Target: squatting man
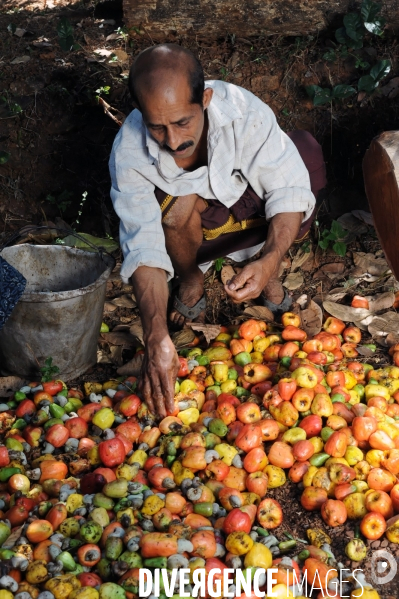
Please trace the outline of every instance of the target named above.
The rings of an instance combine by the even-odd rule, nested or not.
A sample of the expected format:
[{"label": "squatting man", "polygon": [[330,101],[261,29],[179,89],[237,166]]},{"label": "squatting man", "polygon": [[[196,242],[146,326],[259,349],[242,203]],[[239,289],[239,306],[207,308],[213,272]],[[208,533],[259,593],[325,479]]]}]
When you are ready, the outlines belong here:
[{"label": "squatting man", "polygon": [[[320,146],[307,131],[282,132],[270,108],[249,91],[224,81],[205,81],[201,64],[189,50],[173,44],[163,44],[148,48],[137,56],[129,74],[129,87],[134,107],[115,139],[110,159],[111,196],[115,210],[120,219],[120,241],[124,256],[121,274],[123,281],[132,283],[142,319],[145,345],[141,389],[144,399],[152,412],[162,416],[173,408],[174,384],[179,367],[178,357],[168,332],[167,318],[176,326],[182,326],[186,320],[200,320],[206,307],[204,295],[204,274],[214,259],[227,256],[238,262],[247,260],[259,253],[261,257],[247,264],[224,288],[234,303],[256,299],[277,315],[289,309],[291,302],[277,277],[281,260],[292,244],[306,235],[314,218],[317,194],[325,185],[325,167]],[[169,317],[167,313],[169,291],[167,282],[177,275],[179,285]]]}]

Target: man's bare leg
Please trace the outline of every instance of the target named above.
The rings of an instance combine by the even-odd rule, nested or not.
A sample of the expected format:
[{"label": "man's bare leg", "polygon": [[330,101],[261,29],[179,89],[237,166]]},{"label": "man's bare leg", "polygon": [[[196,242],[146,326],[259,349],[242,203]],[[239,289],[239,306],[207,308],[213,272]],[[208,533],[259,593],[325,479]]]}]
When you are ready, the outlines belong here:
[{"label": "man's bare leg", "polygon": [[[204,277],[196,262],[197,253],[203,239],[203,233],[201,223],[201,213],[206,207],[204,200],[196,195],[180,196],[178,201],[163,221],[166,245],[166,249],[171,259],[175,272],[179,277],[180,282],[179,289],[179,298],[187,307],[193,307],[201,298],[204,292]],[[170,321],[182,327],[186,318],[174,309],[170,315]],[[196,319],[201,320],[201,316]]]}]

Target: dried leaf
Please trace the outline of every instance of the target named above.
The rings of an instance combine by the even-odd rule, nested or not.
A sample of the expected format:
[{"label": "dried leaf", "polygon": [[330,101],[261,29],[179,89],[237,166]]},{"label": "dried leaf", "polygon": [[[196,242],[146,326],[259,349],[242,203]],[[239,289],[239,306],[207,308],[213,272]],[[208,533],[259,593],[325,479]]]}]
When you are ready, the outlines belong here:
[{"label": "dried leaf", "polygon": [[112,363],[108,353],[104,350],[99,349],[98,351],[97,349],[97,363],[100,364],[107,364]]},{"label": "dried leaf", "polygon": [[8,376],[6,377],[0,377],[0,397],[6,397],[13,393],[17,391],[26,384],[26,380],[16,376]]},{"label": "dried leaf", "polygon": [[16,57],[10,64],[14,65],[18,64],[22,64],[27,62],[30,61],[30,56],[24,55],[25,56]]},{"label": "dried leaf", "polygon": [[23,529],[24,529],[24,525],[21,526],[16,528],[15,528],[8,538],[7,539],[2,545],[2,549],[12,549],[16,544],[19,539],[22,535]]},{"label": "dried leaf", "polygon": [[194,340],[196,336],[193,330],[187,328],[177,332],[172,335],[171,339],[177,349],[181,349],[181,348],[189,346]]},{"label": "dried leaf", "polygon": [[344,298],[347,294],[347,291],[341,287],[331,289],[327,295],[326,299],[331,301],[338,302]]},{"label": "dried leaf", "polygon": [[110,302],[105,302],[104,307],[104,311],[107,312],[112,312],[116,310],[117,308],[117,306]]},{"label": "dried leaf", "polygon": [[112,300],[111,299],[111,303],[115,305],[115,306],[127,308],[133,308],[137,307],[137,303],[132,299],[131,295],[127,294],[124,294],[124,295],[117,297]]},{"label": "dried leaf", "polygon": [[365,346],[357,346],[356,349],[360,355],[361,355],[364,357],[370,357],[374,355],[375,355],[375,351],[374,351],[369,348]]},{"label": "dried leaf", "polygon": [[392,79],[387,84],[380,88],[381,93],[385,96],[386,96],[390,99],[392,99],[396,98],[399,94],[399,77],[396,77]]},{"label": "dried leaf", "polygon": [[303,285],[304,281],[303,275],[300,272],[294,273],[291,272],[285,279],[283,283],[283,286],[290,290],[294,290],[297,289]]},{"label": "dried leaf", "polygon": [[120,331],[125,332],[129,332],[130,326],[127,324],[119,324],[113,328],[113,332],[117,332]]},{"label": "dried leaf", "polygon": [[331,315],[345,322],[361,321],[371,315],[368,309],[361,308],[354,308],[350,306],[343,305],[329,300],[325,300],[323,304],[324,309]]},{"label": "dried leaf", "polygon": [[20,28],[17,27],[14,32],[14,35],[21,38],[24,36],[27,31],[26,29]]},{"label": "dried leaf", "polygon": [[137,320],[133,322],[129,329],[130,334],[137,338],[141,344],[144,344],[143,335],[143,331],[142,324],[140,319],[137,319]]},{"label": "dried leaf", "polygon": [[265,306],[252,306],[245,308],[244,313],[250,316],[255,319],[268,321],[269,322],[274,322],[274,316],[270,309]]},{"label": "dried leaf", "polygon": [[359,321],[354,320],[353,323],[359,328],[364,331],[368,331],[368,326],[372,321],[375,317],[373,314],[370,314],[370,315],[363,319]]},{"label": "dried leaf", "polygon": [[399,313],[393,312],[387,312],[380,316],[375,316],[368,327],[368,331],[379,344],[385,346],[388,344],[387,337],[389,335],[389,340],[394,343],[399,342]]},{"label": "dried leaf", "polygon": [[359,274],[364,273],[368,273],[371,275],[378,277],[391,272],[385,258],[377,258],[374,254],[370,253],[357,252],[353,252],[353,261],[360,271]]},{"label": "dried leaf", "polygon": [[110,41],[114,40],[121,39],[123,38],[122,34],[114,33],[112,34],[111,34],[106,37],[106,41]]},{"label": "dried leaf", "polygon": [[311,258],[313,258],[313,252],[306,252],[300,248],[299,248],[292,262],[291,267],[291,273],[293,273],[300,268]]},{"label": "dried leaf", "polygon": [[198,331],[202,332],[208,344],[212,341],[219,335],[221,327],[220,325],[209,325],[201,323],[187,323],[189,327],[191,327],[194,331]]},{"label": "dried leaf", "polygon": [[113,52],[110,50],[104,48],[100,48],[95,50],[94,49],[94,53],[99,55],[100,56],[109,57]]},{"label": "dried leaf", "polygon": [[342,262],[335,262],[331,263],[328,263],[321,266],[321,270],[326,274],[328,275],[330,273],[335,275],[344,273],[345,268],[345,264]]},{"label": "dried leaf", "polygon": [[110,349],[110,354],[111,362],[116,366],[122,366],[123,362],[122,354],[123,350],[123,346],[111,346]]},{"label": "dried leaf", "polygon": [[373,298],[366,298],[369,299],[369,310],[373,313],[384,310],[387,310],[392,307],[395,301],[395,294],[392,292],[385,292],[372,297]]},{"label": "dried leaf", "polygon": [[116,56],[119,62],[126,62],[128,59],[128,55],[124,50],[120,49],[114,49],[112,53]]},{"label": "dried leaf", "polygon": [[368,227],[364,223],[351,212],[350,213],[346,213],[339,217],[337,220],[341,225],[344,229],[357,235],[360,235],[368,231]]},{"label": "dried leaf", "polygon": [[236,275],[235,271],[231,265],[226,265],[222,267],[221,274],[221,280],[224,285],[225,285]]},{"label": "dried leaf", "polygon": [[313,337],[316,334],[320,332],[322,327],[323,315],[322,310],[318,304],[312,300],[311,300],[308,307],[300,312],[300,314],[302,321],[302,326],[304,330],[305,330],[309,337]]},{"label": "dried leaf", "polygon": [[107,333],[102,333],[101,338],[105,340],[109,344],[118,346],[127,347],[133,347],[141,345],[141,343],[137,341],[137,337],[127,332],[120,332],[122,331],[114,332],[115,331]]},{"label": "dried leaf", "polygon": [[117,374],[124,376],[139,376],[141,372],[142,362],[143,364],[144,354],[137,354],[128,362],[124,365],[117,369]]},{"label": "dried leaf", "polygon": [[366,224],[374,227],[374,223],[373,218],[371,213],[363,210],[353,210],[352,213],[357,218],[362,221]]}]

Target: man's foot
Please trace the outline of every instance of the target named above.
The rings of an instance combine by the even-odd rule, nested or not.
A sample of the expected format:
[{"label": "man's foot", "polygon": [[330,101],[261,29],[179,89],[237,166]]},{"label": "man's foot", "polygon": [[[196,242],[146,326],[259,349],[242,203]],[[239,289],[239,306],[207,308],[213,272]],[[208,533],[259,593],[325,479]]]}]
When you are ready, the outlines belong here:
[{"label": "man's foot", "polygon": [[[204,279],[202,271],[198,270],[199,271],[191,280],[182,280],[179,285],[178,298],[182,304],[188,308],[192,308],[194,306],[200,301],[204,294]],[[177,326],[182,327],[185,322],[194,320],[197,322],[204,322],[205,318],[205,309],[203,309],[199,315],[194,318],[188,318],[182,314],[179,310],[175,308],[172,311],[169,318],[171,322]]]}]

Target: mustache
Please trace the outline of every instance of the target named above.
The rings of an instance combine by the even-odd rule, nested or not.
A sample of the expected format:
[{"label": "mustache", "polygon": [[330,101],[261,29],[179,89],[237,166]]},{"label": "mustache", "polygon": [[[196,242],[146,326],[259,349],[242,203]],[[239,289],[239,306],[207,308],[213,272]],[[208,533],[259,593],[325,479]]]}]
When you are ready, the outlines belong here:
[{"label": "mustache", "polygon": [[167,150],[168,152],[173,153],[185,150],[186,149],[193,146],[195,142],[191,141],[187,141],[182,144],[175,150],[171,149],[167,144],[164,144],[162,145],[163,149]]}]

